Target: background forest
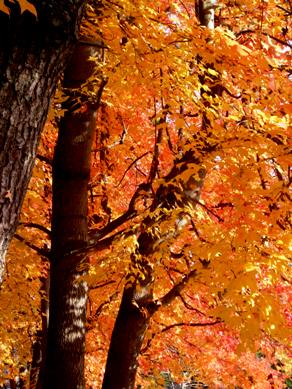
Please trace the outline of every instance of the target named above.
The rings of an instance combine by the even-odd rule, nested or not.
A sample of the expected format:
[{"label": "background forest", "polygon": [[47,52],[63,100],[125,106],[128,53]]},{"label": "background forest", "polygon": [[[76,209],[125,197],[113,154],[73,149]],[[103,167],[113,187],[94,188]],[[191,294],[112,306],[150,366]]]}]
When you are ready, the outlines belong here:
[{"label": "background forest", "polygon": [[[0,384],[4,387],[65,389],[84,388],[162,388],[174,382],[201,382],[211,388],[292,388],[291,369],[291,239],[291,79],[291,24],[292,5],[289,0],[190,1],[186,0],[91,0],[84,3],[78,40],[64,64],[65,72],[56,71],[56,93],[44,73],[44,89],[52,89],[48,117],[42,101],[39,110],[46,121],[37,150],[33,172],[22,207],[17,229],[6,256],[4,280],[0,290]],[[43,23],[42,15],[51,15],[42,1],[23,1],[0,2],[1,18],[27,18],[29,23]],[[20,202],[12,189],[4,189],[3,172],[0,207]],[[64,15],[66,9],[47,0]],[[20,97],[15,104],[21,107],[23,102]]]}]

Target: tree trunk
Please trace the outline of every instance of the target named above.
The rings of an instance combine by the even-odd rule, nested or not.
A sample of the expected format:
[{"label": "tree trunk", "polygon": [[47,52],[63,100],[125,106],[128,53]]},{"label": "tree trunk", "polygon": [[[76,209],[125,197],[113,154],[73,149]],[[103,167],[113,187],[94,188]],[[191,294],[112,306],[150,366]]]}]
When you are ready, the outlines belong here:
[{"label": "tree trunk", "polygon": [[[138,359],[149,321],[158,308],[152,298],[152,268],[148,264],[147,257],[152,255],[159,240],[171,239],[175,237],[170,235],[157,237],[155,233],[148,232],[152,223],[152,219],[146,218],[143,222],[145,232],[140,235],[138,239],[139,246],[136,255],[132,259],[133,265],[138,262],[138,266],[142,269],[143,277],[130,286],[125,286],[120,307],[111,338],[102,389],[134,389],[136,373],[138,366]],[[200,165],[200,161],[190,149],[180,158],[176,161],[173,168],[168,175],[164,178],[165,184],[160,185],[156,193],[156,198],[152,206],[152,212],[156,211],[157,220],[163,218],[164,209],[170,210],[188,204],[192,207],[195,207],[199,199],[206,172],[203,168],[199,169],[197,177],[190,177],[183,189],[183,193],[176,194],[178,187],[171,184],[172,179],[188,169],[188,163]],[[198,0],[198,14],[201,24],[210,29],[214,29],[214,11],[216,4],[216,0]],[[184,215],[176,221],[177,230],[174,235],[179,234],[180,225],[185,226],[188,220]],[[165,302],[171,301],[175,294],[175,287],[165,295]],[[203,111],[202,124],[203,130],[207,130],[206,114]],[[184,285],[183,279],[180,284]],[[180,202],[176,198],[181,198]]]},{"label": "tree trunk", "polygon": [[215,28],[215,10],[217,2],[217,0],[199,0],[198,3],[198,14],[201,25],[202,25],[212,30]]},{"label": "tree trunk", "polygon": [[[96,104],[84,104],[79,112],[74,111],[74,90],[66,103],[67,109],[59,125],[59,134],[53,162],[53,199],[52,222],[52,242],[50,280],[50,301],[47,355],[43,387],[49,389],[85,389],[84,370],[85,334],[87,292],[87,284],[82,279],[87,267],[87,259],[85,254],[78,254],[73,251],[86,245],[88,228],[87,223],[88,183],[90,175],[90,159],[92,140],[95,128],[96,114],[100,96],[97,99]],[[65,72],[64,84],[68,89],[80,87],[92,73],[93,65],[88,59],[93,54],[90,46],[79,44],[76,49],[72,58]]]},{"label": "tree trunk", "polygon": [[[134,389],[136,372],[138,367],[138,359],[149,321],[160,306],[153,299],[153,268],[149,260],[159,245],[161,241],[174,239],[178,236],[181,222],[184,225],[189,221],[187,216],[182,215],[174,223],[177,227],[171,232],[167,231],[158,235],[155,231],[151,229],[152,225],[156,226],[155,220],[166,220],[169,216],[169,212],[165,213],[166,208],[169,211],[183,208],[187,203],[191,207],[195,207],[199,198],[205,175],[205,170],[201,167],[198,172],[199,179],[191,176],[183,189],[172,183],[173,179],[183,174],[188,168],[189,164],[201,164],[192,151],[187,151],[184,155],[176,160],[173,167],[157,190],[151,209],[153,217],[146,217],[142,223],[144,231],[138,236],[138,248],[132,258],[132,271],[129,275],[129,281],[124,290],[120,307],[111,338],[102,389]],[[168,304],[176,295],[175,290],[183,287],[189,278],[189,276],[166,294],[163,303]],[[182,218],[187,218],[184,224]]]},{"label": "tree trunk", "polygon": [[145,310],[134,303],[135,288],[131,287],[124,291],[118,315],[115,324],[111,339],[102,389],[134,389],[136,373],[138,365],[137,361],[148,325],[150,317]]},{"label": "tree trunk", "polygon": [[72,0],[69,7],[66,0],[44,0],[37,2],[37,17],[27,12],[21,15],[19,5],[13,4],[10,17],[0,11],[0,129],[0,245],[0,286],[2,282],[5,270],[5,257],[8,246],[17,226],[18,219],[22,203],[31,174],[41,131],[45,122],[51,97],[55,90],[58,79],[72,50],[75,41],[84,1],[80,0]]}]

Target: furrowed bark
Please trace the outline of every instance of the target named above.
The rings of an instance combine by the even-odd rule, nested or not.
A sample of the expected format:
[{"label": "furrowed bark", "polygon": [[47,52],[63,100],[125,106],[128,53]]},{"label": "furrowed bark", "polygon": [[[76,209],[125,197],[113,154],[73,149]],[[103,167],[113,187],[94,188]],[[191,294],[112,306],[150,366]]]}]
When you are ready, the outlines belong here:
[{"label": "furrowed bark", "polygon": [[82,13],[84,1],[80,0],[67,1],[63,0],[45,0],[36,2],[37,17],[27,12],[21,15],[19,5],[11,5],[11,12],[10,16],[0,12],[0,144],[0,284],[2,283],[5,270],[5,257],[8,246],[17,226],[18,219],[22,203],[31,174],[41,131],[45,122],[51,98],[55,90],[58,79],[66,64],[77,37],[78,28]]},{"label": "furrowed bark", "polygon": [[90,173],[90,158],[93,135],[95,130],[96,112],[99,101],[94,104],[90,103],[84,103],[79,111],[74,111],[74,88],[78,88],[91,76],[94,66],[89,57],[93,54],[91,46],[78,45],[70,62],[65,72],[64,85],[69,92],[69,99],[66,103],[67,110],[59,125],[59,135],[55,151],[53,163],[53,200],[52,223],[52,242],[50,280],[50,299],[49,322],[46,363],[43,387],[47,389],[85,389],[84,368],[86,308],[88,284],[80,278],[86,272],[87,266],[86,254],[74,253],[75,250],[86,245],[88,238],[87,214],[88,192],[88,184]]}]

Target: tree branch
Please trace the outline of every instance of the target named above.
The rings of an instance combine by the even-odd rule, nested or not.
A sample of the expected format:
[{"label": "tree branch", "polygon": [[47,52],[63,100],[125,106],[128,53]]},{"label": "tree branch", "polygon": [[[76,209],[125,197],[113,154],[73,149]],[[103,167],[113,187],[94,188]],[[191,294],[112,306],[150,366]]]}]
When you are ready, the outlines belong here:
[{"label": "tree branch", "polygon": [[205,317],[207,316],[207,315],[191,305],[185,300],[181,293],[179,293],[178,296],[182,302],[186,309],[194,311],[199,314]]},{"label": "tree branch", "polygon": [[181,291],[186,285],[190,279],[196,275],[197,271],[195,268],[182,278],[182,280],[175,285],[170,289],[168,293],[167,293],[161,298],[157,300],[150,304],[149,305],[148,309],[150,314],[152,315],[162,306],[168,305],[169,304],[177,297],[178,297]]},{"label": "tree branch", "polygon": [[161,125],[162,123],[166,123],[166,117],[165,113],[161,119],[160,117],[160,121],[159,123],[160,125],[157,129],[157,114],[156,105],[156,101],[154,98],[154,116],[155,136],[155,141],[152,161],[149,173],[148,180],[149,183],[152,183],[158,172],[159,162],[159,147],[161,143],[162,139],[163,132],[163,128]]},{"label": "tree branch", "polygon": [[212,322],[196,323],[188,323],[184,322],[176,323],[166,326],[159,332],[153,333],[151,337],[151,338],[148,339],[147,343],[143,349],[142,348],[141,353],[145,353],[150,347],[153,340],[156,336],[161,334],[172,329],[172,328],[185,326],[188,327],[204,327],[211,326],[222,323],[223,321],[220,319],[216,319],[216,320]]},{"label": "tree branch", "polygon": [[138,157],[133,161],[131,163],[127,168],[124,173],[122,177],[117,185],[117,187],[120,186],[120,185],[125,177],[127,173],[136,162],[137,162],[151,152],[148,151],[142,154],[142,155]]},{"label": "tree branch", "polygon": [[224,219],[223,219],[218,215],[215,213],[204,204],[202,203],[198,200],[197,199],[197,204],[201,206],[203,208],[209,213],[215,217],[219,222],[224,222]]},{"label": "tree branch", "polygon": [[99,305],[101,306],[99,306],[94,314],[93,318],[96,319],[98,318],[101,313],[103,308],[108,305],[117,297],[118,293],[119,292],[115,292],[109,297],[110,298]]},{"label": "tree branch", "polygon": [[[286,46],[290,48],[292,48],[292,44],[288,41],[285,41],[273,36],[268,33],[261,31],[261,34],[266,36],[270,38],[278,43]],[[237,37],[241,36],[241,35],[257,33],[259,32],[254,30],[249,29],[248,30],[244,30],[239,32],[237,35]]]},{"label": "tree branch", "polygon": [[31,222],[21,222],[20,221],[19,226],[23,226],[29,228],[34,228],[39,230],[45,233],[50,237],[51,235],[51,230],[40,224]]},{"label": "tree branch", "polygon": [[185,322],[175,323],[171,325],[169,325],[163,328],[160,332],[161,333],[168,331],[173,328],[178,327],[186,326],[187,327],[203,327],[210,326],[222,323],[224,322],[220,319],[216,319],[216,320],[212,322],[196,323],[187,323]]},{"label": "tree branch", "polygon": [[88,41],[80,40],[77,42],[81,45],[87,46],[96,47],[103,49],[108,49],[110,48],[101,41]]},{"label": "tree branch", "polygon": [[91,290],[95,290],[106,286],[112,284],[116,282],[117,281],[111,280],[109,281],[107,281],[102,283],[95,286],[91,286],[90,289]]},{"label": "tree branch", "polygon": [[40,154],[37,154],[36,157],[39,161],[43,162],[50,166],[52,166],[52,159],[49,158]]},{"label": "tree branch", "polygon": [[132,219],[137,216],[138,216],[138,212],[135,208],[136,203],[138,199],[143,198],[148,195],[151,190],[150,185],[143,183],[139,185],[131,199],[129,205],[128,210],[123,214],[111,222],[107,224],[104,228],[100,229],[92,229],[89,233],[89,244],[92,245],[97,244],[100,239],[107,235],[126,222]]},{"label": "tree branch", "polygon": [[123,214],[111,222],[107,224],[104,228],[100,229],[93,229],[89,231],[88,238],[89,236],[88,243],[89,245],[93,245],[98,243],[101,239],[126,222],[130,220],[136,216],[137,214],[135,210],[129,207],[127,211]]},{"label": "tree branch", "polygon": [[28,247],[33,250],[38,254],[49,259],[49,253],[46,249],[42,249],[30,242],[25,239],[25,238],[18,234],[14,234],[14,238],[15,238],[26,245]]}]

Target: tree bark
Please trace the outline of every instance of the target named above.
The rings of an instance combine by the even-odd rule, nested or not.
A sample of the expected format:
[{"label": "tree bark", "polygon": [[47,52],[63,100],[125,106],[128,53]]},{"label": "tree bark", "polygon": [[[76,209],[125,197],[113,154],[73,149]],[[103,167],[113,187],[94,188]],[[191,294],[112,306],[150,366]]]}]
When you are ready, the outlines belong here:
[{"label": "tree bark", "polygon": [[205,26],[206,27],[212,31],[215,27],[215,11],[217,0],[199,0],[198,3],[198,14],[201,25]]},{"label": "tree bark", "polygon": [[0,12],[0,126],[0,258],[0,286],[2,282],[5,270],[5,257],[8,246],[16,228],[22,203],[31,174],[41,131],[45,122],[51,98],[55,90],[58,79],[63,70],[77,38],[78,27],[81,17],[84,0],[73,0],[69,1],[61,0],[45,0],[36,2],[37,17],[27,12],[21,15],[18,3],[11,6],[11,12],[10,16]]},{"label": "tree bark", "polygon": [[[95,104],[89,103],[82,104],[81,110],[75,111],[73,107],[75,102],[74,88],[80,88],[82,83],[92,74],[93,65],[89,58],[93,54],[90,46],[78,45],[65,72],[64,83],[68,91],[69,97],[66,103],[67,110],[59,125],[59,135],[55,151],[53,163],[53,198],[52,221],[52,248],[51,253],[49,326],[48,330],[47,353],[43,387],[47,389],[85,389],[84,370],[85,332],[87,293],[87,283],[81,279],[87,268],[87,258],[85,253],[78,254],[73,251],[86,245],[88,238],[87,214],[88,192],[88,183],[90,175],[90,157],[96,119],[96,111],[99,103],[100,93]],[[100,92],[104,85],[102,81]]]},{"label": "tree bark", "polygon": [[147,316],[147,312],[142,309],[137,305],[133,304],[135,291],[133,287],[124,290],[124,291],[118,315],[115,324],[111,339],[110,347],[108,353],[106,369],[102,389],[130,389],[134,388],[136,373],[138,365],[138,358],[149,322],[150,316]]}]

